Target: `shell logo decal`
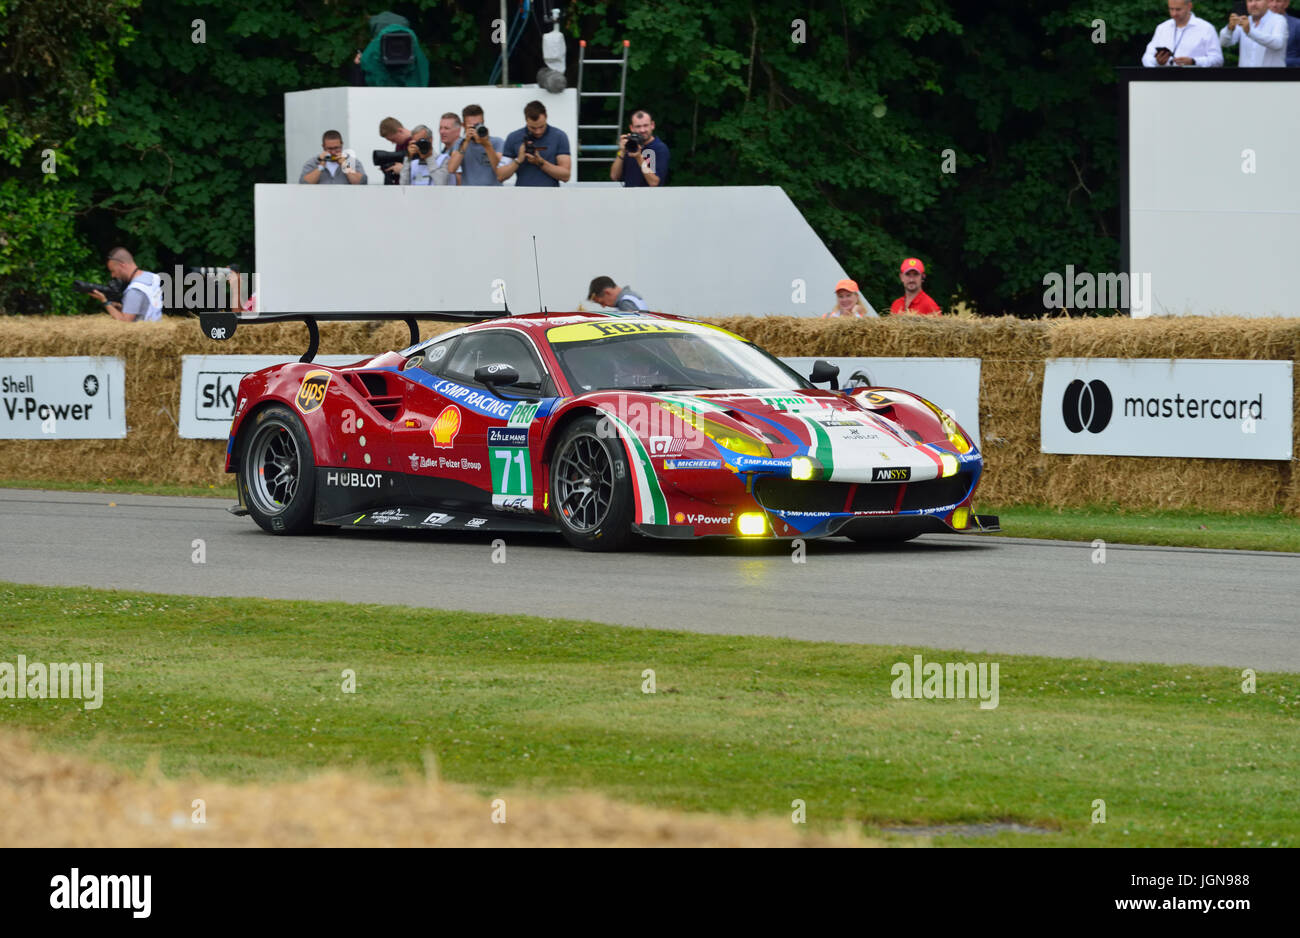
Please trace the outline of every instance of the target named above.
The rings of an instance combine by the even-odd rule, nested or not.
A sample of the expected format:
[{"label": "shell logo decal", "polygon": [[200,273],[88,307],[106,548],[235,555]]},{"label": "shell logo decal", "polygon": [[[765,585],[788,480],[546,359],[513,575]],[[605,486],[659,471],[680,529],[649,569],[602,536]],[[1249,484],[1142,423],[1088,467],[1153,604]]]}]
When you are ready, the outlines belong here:
[{"label": "shell logo decal", "polygon": [[458,407],[454,405],[447,405],[435,420],[430,430],[435,448],[451,448],[455,438],[462,424],[462,418]]}]

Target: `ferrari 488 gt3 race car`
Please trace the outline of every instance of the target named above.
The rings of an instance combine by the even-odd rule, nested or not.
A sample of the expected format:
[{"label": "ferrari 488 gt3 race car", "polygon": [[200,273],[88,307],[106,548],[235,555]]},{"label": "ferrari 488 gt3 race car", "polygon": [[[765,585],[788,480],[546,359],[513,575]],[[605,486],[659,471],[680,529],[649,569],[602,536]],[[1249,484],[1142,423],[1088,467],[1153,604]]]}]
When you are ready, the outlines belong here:
[{"label": "ferrari 488 gt3 race car", "polygon": [[[288,315],[238,319],[229,314],[204,314],[203,329],[212,338],[227,337],[247,322],[299,319],[307,324],[313,341],[302,361],[272,366],[242,378],[228,444],[226,471],[238,474],[239,507],[269,533],[294,534],[325,526],[509,532],[558,530],[573,546],[588,550],[619,550],[636,535],[660,538],[738,537],[787,539],[844,536],[861,541],[906,540],[924,532],[994,531],[997,519],[973,514],[972,503],[983,461],[973,442],[942,409],[906,391],[891,388],[821,389],[760,348],[716,326],[663,314],[590,313],[460,314],[480,321],[421,342],[413,316],[393,314]],[[412,345],[343,368],[314,365],[318,319],[401,318],[411,327]],[[837,387],[837,369],[820,361],[810,378]]]}]

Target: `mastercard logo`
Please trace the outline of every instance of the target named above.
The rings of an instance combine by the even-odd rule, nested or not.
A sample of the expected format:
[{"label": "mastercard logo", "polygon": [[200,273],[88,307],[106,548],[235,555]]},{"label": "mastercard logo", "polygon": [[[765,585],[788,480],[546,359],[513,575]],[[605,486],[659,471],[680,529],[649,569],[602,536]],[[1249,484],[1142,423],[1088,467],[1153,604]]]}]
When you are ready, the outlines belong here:
[{"label": "mastercard logo", "polygon": [[436,448],[451,448],[462,423],[461,411],[454,405],[448,405],[439,415],[431,428],[431,434]]}]

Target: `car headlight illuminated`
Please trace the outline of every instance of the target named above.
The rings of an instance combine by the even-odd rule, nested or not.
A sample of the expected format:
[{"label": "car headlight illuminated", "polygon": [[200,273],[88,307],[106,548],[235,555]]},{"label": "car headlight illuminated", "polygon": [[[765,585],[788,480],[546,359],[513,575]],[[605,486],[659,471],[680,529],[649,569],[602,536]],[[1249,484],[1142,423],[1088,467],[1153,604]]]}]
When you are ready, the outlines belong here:
[{"label": "car headlight illuminated", "polygon": [[949,442],[951,443],[958,453],[964,454],[970,451],[972,447],[970,443],[961,432],[954,421],[945,414],[942,419],[942,426]]},{"label": "car headlight illuminated", "polygon": [[709,432],[709,428],[701,427],[707,435],[714,439],[719,445],[737,453],[744,455],[759,457],[770,456],[770,450],[763,442],[752,437],[735,434],[727,435],[715,435]]},{"label": "car headlight illuminated", "polygon": [[805,456],[794,456],[791,462],[791,478],[795,480],[809,480],[813,478],[816,466],[813,460]]},{"label": "car headlight illuminated", "polygon": [[953,528],[959,530],[965,529],[969,523],[969,509],[963,507],[955,510],[953,514],[951,523]]},{"label": "car headlight illuminated", "polygon": [[940,458],[942,469],[942,477],[946,478],[956,474],[959,466],[957,458],[951,454],[946,452],[940,452]]},{"label": "car headlight illuminated", "polygon": [[713,440],[719,445],[742,455],[761,457],[771,457],[771,450],[762,440],[743,431],[732,429],[719,422],[671,401],[659,401],[660,407]]},{"label": "car headlight illuminated", "polygon": [[741,535],[746,536],[760,536],[766,533],[767,526],[765,517],[762,513],[754,512],[741,513],[737,520],[738,528]]}]

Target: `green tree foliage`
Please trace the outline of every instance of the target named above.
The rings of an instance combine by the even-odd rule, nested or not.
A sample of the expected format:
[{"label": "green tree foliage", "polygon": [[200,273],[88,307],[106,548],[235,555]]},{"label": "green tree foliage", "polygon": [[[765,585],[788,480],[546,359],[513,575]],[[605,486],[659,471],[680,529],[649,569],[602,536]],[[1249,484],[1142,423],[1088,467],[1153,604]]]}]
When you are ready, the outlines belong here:
[{"label": "green tree foliage", "polygon": [[107,121],[107,89],[119,49],[128,45],[134,35],[127,16],[139,0],[46,0],[38,3],[0,0],[0,164],[5,176],[0,182],[0,312],[40,312],[52,306],[68,308],[75,298],[69,282],[77,274],[88,274],[92,255],[76,229],[75,211],[81,206],[72,185],[80,136]]},{"label": "green tree foliage", "polygon": [[[944,303],[957,296],[983,312],[1041,314],[1042,277],[1069,264],[1096,271],[1118,268],[1117,91],[1114,67],[1137,65],[1147,38],[1168,12],[1157,0],[740,0],[564,0],[566,30],[602,53],[632,40],[628,107],[647,107],[673,151],[673,185],[780,185],[878,307],[898,295],[897,265],[904,256],[921,256],[930,268],[929,291]],[[253,261],[252,186],[283,181],[283,94],[346,83],[346,65],[370,37],[366,19],[383,7],[343,0],[304,4],[275,0],[147,0],[126,19],[135,2],[0,0],[1,66],[0,157],[23,171],[1,187],[0,302],[13,312],[11,279],[61,312],[70,307],[56,287],[64,273],[115,243],[127,244],[147,267]],[[409,18],[430,61],[432,85],[484,84],[499,51],[490,43],[496,0],[415,0],[395,8]],[[539,35],[531,27],[511,64],[511,79],[533,79]],[[33,159],[52,140],[60,155],[56,196]],[[50,54],[16,70],[10,51],[18,36],[28,51],[44,36]],[[1197,3],[1197,14],[1219,25],[1231,0]],[[828,285],[809,284],[810,301],[831,303]],[[575,78],[576,43],[570,42],[570,79]],[[18,223],[40,230],[13,238]]]},{"label": "green tree foliage", "polygon": [[[1138,66],[1146,41],[1167,12],[1161,2],[1121,0],[983,0],[979,3],[938,0],[848,0],[810,3],[803,0],[659,0],[633,5],[624,20],[634,55],[629,104],[651,109],[660,134],[674,148],[674,184],[780,184],[877,307],[901,294],[897,273],[902,258],[920,255],[931,269],[927,289],[943,303],[954,295],[989,313],[1042,314],[1042,276],[1072,263],[1079,269],[1116,270],[1120,262],[1118,240],[1117,66]],[[1197,3],[1196,12],[1217,25],[1226,19],[1229,3]]]}]

